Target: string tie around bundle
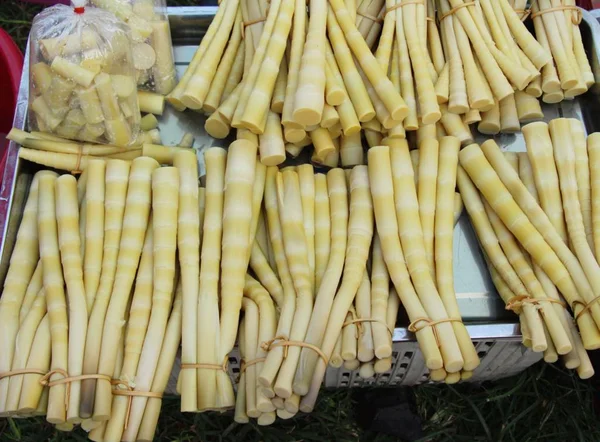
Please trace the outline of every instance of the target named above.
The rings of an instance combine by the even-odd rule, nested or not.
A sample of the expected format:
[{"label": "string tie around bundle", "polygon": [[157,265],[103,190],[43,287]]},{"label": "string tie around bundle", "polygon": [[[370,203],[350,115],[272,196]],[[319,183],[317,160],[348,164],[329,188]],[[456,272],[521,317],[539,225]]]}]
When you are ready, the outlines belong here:
[{"label": "string tie around bundle", "polygon": [[527,18],[528,18],[532,11],[531,12],[531,8],[527,9],[516,9],[514,10],[517,14],[523,23]]},{"label": "string tie around bundle", "polygon": [[242,359],[241,361],[240,368],[240,375],[245,372],[248,367],[264,362],[267,359],[263,357],[264,358],[256,358],[251,360],[247,362],[246,361]]},{"label": "string tie around bundle", "polygon": [[82,173],[81,166],[81,162],[83,155],[83,150],[84,146],[83,144],[79,144],[78,146],[78,150],[76,163],[75,168],[71,172],[72,175],[77,175]]},{"label": "string tie around bundle", "polygon": [[345,322],[341,327],[344,328],[349,325],[356,324],[358,330],[357,331],[358,335],[356,337],[358,340],[359,335],[362,335],[364,331],[363,330],[362,324],[366,322],[373,323],[378,323],[384,326],[392,338],[393,336],[393,330],[389,328],[386,322],[382,320],[374,318],[357,318],[354,312],[350,311],[352,319]]},{"label": "string tie around bundle", "polygon": [[222,363],[222,364],[199,363],[191,364],[181,364],[181,370],[188,369],[204,369],[219,370],[228,373],[228,358],[226,355]]},{"label": "string tie around bundle", "polygon": [[0,373],[0,380],[4,378],[20,375],[32,374],[36,374],[42,376],[46,375],[47,371],[45,370],[33,369],[18,369],[10,371],[9,371],[2,373]]},{"label": "string tie around bundle", "polygon": [[538,11],[531,14],[532,19],[547,13],[553,12],[566,11],[570,11],[575,12],[571,14],[571,20],[574,25],[579,25],[581,22],[583,17],[582,14],[581,9],[576,6],[572,5],[560,5],[562,6],[553,7],[546,9],[542,9],[538,7]]},{"label": "string tie around bundle", "polygon": [[476,5],[474,1],[469,2],[463,3],[453,8],[440,16],[439,21],[440,23],[446,18],[452,15],[457,11],[465,7],[472,6]]},{"label": "string tie around bundle", "polygon": [[[85,380],[88,379],[102,379],[110,382],[113,380],[110,376],[99,374],[87,374],[75,376],[69,376],[65,370],[58,368],[49,371],[40,378],[39,382],[42,386],[46,386],[50,388],[59,385],[66,384],[65,399],[65,409],[68,409],[70,397],[70,386],[72,382]],[[63,376],[62,378],[54,380],[50,380],[51,377],[56,374]]]},{"label": "string tie around bundle", "polygon": [[364,18],[366,18],[370,20],[375,23],[382,23],[383,21],[383,19],[379,17],[376,17],[366,12],[360,11],[362,10],[357,10],[356,14]]},{"label": "string tie around bundle", "polygon": [[327,357],[320,348],[314,345],[305,342],[289,340],[283,336],[278,336],[274,338],[261,344],[261,348],[265,351],[269,351],[277,347],[284,347],[284,359],[287,358],[288,351],[288,347],[295,346],[299,347],[308,348],[312,350],[318,354],[320,358],[324,361],[326,366],[328,365],[329,361]]},{"label": "string tie around bundle", "polygon": [[573,310],[575,309],[575,305],[579,304],[583,307],[581,311],[575,315],[575,321],[577,321],[580,317],[582,315],[588,311],[593,305],[596,302],[600,300],[600,296],[597,296],[589,302],[587,303],[576,300],[573,303]]},{"label": "string tie around bundle", "polygon": [[566,308],[566,304],[559,300],[551,298],[545,298],[541,299],[537,298],[533,298],[527,295],[516,295],[509,299],[506,305],[505,309],[518,313],[520,312],[522,307],[526,304],[530,304],[539,309],[541,303],[544,302],[555,303],[560,305],[564,308]]},{"label": "string tie around bundle", "polygon": [[[66,384],[65,401],[65,409],[69,408],[68,407],[70,396],[70,384],[73,382],[89,379],[103,379],[112,382],[112,378],[110,376],[99,374],[87,374],[75,376],[69,376],[65,370],[59,368],[50,370],[30,369],[24,368],[26,369],[18,369],[2,373],[0,373],[0,379],[19,375],[36,374],[41,376],[38,382],[42,386],[50,388],[59,385]],[[50,381],[50,378],[56,374],[63,376],[62,378]]]},{"label": "string tie around bundle", "polygon": [[[422,330],[427,327],[432,327],[433,332],[436,343],[439,348],[440,346],[440,342],[436,327],[434,326],[442,323],[455,322],[463,322],[461,318],[446,318],[434,321],[429,318],[425,317],[420,317],[411,322],[408,327],[408,330],[414,333],[416,333]],[[421,327],[418,326],[419,323],[425,323]]]},{"label": "string tie around bundle", "polygon": [[[409,0],[405,1],[399,0],[400,1],[393,6],[385,9],[385,14],[386,14],[395,10],[403,7],[407,5],[416,4],[424,4],[424,0]],[[426,19],[430,19],[429,17]]]},{"label": "string tie around bundle", "polygon": [[241,24],[241,31],[242,39],[246,38],[245,37],[245,28],[256,24],[261,23],[266,21],[266,16],[264,16],[257,19],[245,21],[244,20]]},{"label": "string tie around bundle", "polygon": [[112,390],[112,394],[118,396],[126,396],[128,401],[124,424],[124,429],[127,429],[129,421],[132,403],[134,397],[141,397],[162,399],[163,395],[162,393],[146,391],[136,391],[133,385],[128,382],[124,380],[115,379],[111,379],[111,384],[116,387],[124,385],[125,389],[120,389],[116,388]]}]

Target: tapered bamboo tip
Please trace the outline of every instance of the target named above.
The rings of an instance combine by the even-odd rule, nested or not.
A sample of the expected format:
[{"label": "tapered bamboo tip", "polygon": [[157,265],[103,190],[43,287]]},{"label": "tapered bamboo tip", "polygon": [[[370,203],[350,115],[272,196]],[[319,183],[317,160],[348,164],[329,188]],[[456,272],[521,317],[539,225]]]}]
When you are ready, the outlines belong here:
[{"label": "tapered bamboo tip", "polygon": [[276,411],[277,408],[275,406],[272,402],[273,401],[263,401],[259,403],[257,407],[260,412],[262,413],[266,413],[274,411]]},{"label": "tapered bamboo tip", "polygon": [[284,162],[286,158],[285,154],[273,154],[269,155],[261,155],[260,157],[260,161],[263,165],[268,166],[276,166]]},{"label": "tapered bamboo tip", "polygon": [[[600,348],[600,335],[597,327],[595,327],[595,324],[588,310],[580,315],[577,321],[578,328],[579,328],[583,345],[586,350],[595,350]],[[574,314],[576,315],[580,312],[574,310]]]},{"label": "tapered bamboo tip", "polygon": [[446,384],[454,384],[459,382],[461,378],[461,374],[460,372],[457,372],[453,373],[448,373],[448,374],[444,380]]},{"label": "tapered bamboo tip", "polygon": [[444,367],[446,371],[450,374],[451,373],[453,374],[459,372],[463,369],[464,363],[464,361],[461,356],[460,358],[453,359],[447,360],[449,361],[444,361]]},{"label": "tapered bamboo tip", "polygon": [[345,93],[340,89],[336,90],[333,90],[326,94],[326,102],[331,105],[333,106],[337,106],[341,104],[347,97]]},{"label": "tapered bamboo tip", "polygon": [[559,90],[559,91],[551,93],[546,93],[542,96],[542,100],[544,103],[551,104],[558,103],[564,100],[564,96],[563,92]]},{"label": "tapered bamboo tip", "polygon": [[572,352],[573,348],[570,342],[565,342],[567,343],[562,343],[561,345],[556,347],[556,351],[559,355],[563,355],[568,354],[571,350]]},{"label": "tapered bamboo tip", "polygon": [[[303,404],[302,401],[299,408],[301,412],[306,413],[311,413],[314,409],[314,405],[307,404]],[[277,410],[280,411],[282,410]]]},{"label": "tapered bamboo tip", "polygon": [[378,359],[382,359],[390,357],[392,353],[392,349],[391,345],[387,344],[383,344],[378,346],[375,348],[375,355]]},{"label": "tapered bamboo tip", "polygon": [[166,99],[171,105],[174,108],[178,111],[183,111],[187,108],[186,107],[181,100],[177,97],[172,95],[167,95]]},{"label": "tapered bamboo tip", "polygon": [[[391,118],[396,121],[400,122],[404,120],[408,115],[408,106],[404,104],[402,105],[398,105],[390,114]],[[437,121],[436,119],[434,122]]]},{"label": "tapered bamboo tip", "polygon": [[446,371],[442,368],[438,369],[430,370],[430,380],[434,382],[439,382],[443,381],[446,377],[447,375]]},{"label": "tapered bamboo tip", "polygon": [[297,400],[286,400],[284,403],[284,409],[290,413],[295,414],[299,411],[299,401]]},{"label": "tapered bamboo tip", "polygon": [[303,126],[310,126],[319,124],[322,116],[322,112],[319,112],[314,109],[306,108],[297,108],[293,113],[293,117],[294,121]]},{"label": "tapered bamboo tip", "polygon": [[438,121],[439,121],[441,117],[441,113],[439,109],[435,109],[422,115],[422,123],[426,125],[430,124],[434,124]]},{"label": "tapered bamboo tip", "polygon": [[473,371],[465,370],[464,369],[461,373],[461,380],[465,381],[471,379],[473,376]]},{"label": "tapered bamboo tip", "polygon": [[489,121],[482,121],[478,124],[477,128],[480,133],[487,135],[495,135],[499,133],[500,131],[500,125],[495,122]]},{"label": "tapered bamboo tip", "polygon": [[285,420],[292,418],[295,416],[295,413],[289,413],[287,410],[283,409],[278,409],[276,413],[278,418]]},{"label": "tapered bamboo tip", "polygon": [[230,131],[230,127],[227,123],[217,116],[218,117],[213,116],[218,114],[212,114],[214,115],[207,119],[204,126],[207,133],[214,138],[220,139],[224,139],[228,136]]},{"label": "tapered bamboo tip", "polygon": [[494,102],[489,100],[489,96],[488,98],[482,97],[483,98],[473,100],[473,102],[469,104],[471,109],[476,109],[482,111],[487,111],[491,109],[494,105]]},{"label": "tapered bamboo tip", "polygon": [[580,372],[580,370],[577,370],[578,376],[583,380],[591,378],[594,374],[595,373],[592,367],[591,366],[586,370],[584,370]]},{"label": "tapered bamboo tip", "polygon": [[379,359],[375,362],[374,367],[375,373],[382,373],[386,372],[390,370],[392,365],[392,361],[391,356],[390,358],[380,359]]},{"label": "tapered bamboo tip", "polygon": [[375,373],[374,368],[372,363],[367,362],[362,364],[359,370],[359,376],[363,379],[369,379],[374,377]]},{"label": "tapered bamboo tip", "polygon": [[274,390],[276,395],[280,397],[286,399],[292,396],[292,390],[286,386],[275,386]]},{"label": "tapered bamboo tip", "polygon": [[259,416],[257,420],[257,424],[260,426],[266,426],[270,425],[274,423],[276,419],[276,413],[274,412],[270,412],[268,413],[264,413]]},{"label": "tapered bamboo tip", "polygon": [[584,82],[580,82],[574,87],[565,91],[564,93],[564,97],[567,98],[573,98],[587,92],[588,89]]},{"label": "tapered bamboo tip", "polygon": [[287,142],[292,143],[300,143],[306,136],[306,132],[304,129],[298,128],[284,128],[284,137]]}]

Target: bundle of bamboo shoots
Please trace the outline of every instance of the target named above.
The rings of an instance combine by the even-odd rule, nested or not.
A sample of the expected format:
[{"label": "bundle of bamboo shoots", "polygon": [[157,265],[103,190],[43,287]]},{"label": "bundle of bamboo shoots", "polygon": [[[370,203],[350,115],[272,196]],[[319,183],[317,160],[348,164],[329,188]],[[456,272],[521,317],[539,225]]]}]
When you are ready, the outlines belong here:
[{"label": "bundle of bamboo shoots", "polygon": [[181,152],[195,155],[195,151],[191,147],[175,146],[166,146],[158,144],[153,144],[150,138],[148,143],[127,148],[116,146],[87,143],[80,143],[41,132],[27,132],[14,128],[8,134],[7,138],[20,144],[19,154],[20,158],[51,168],[79,173],[86,170],[90,162],[95,159],[118,159],[130,162],[141,156],[149,157],[164,165],[172,165],[177,154]]},{"label": "bundle of bamboo shoots", "polygon": [[[132,160],[90,158],[79,180],[68,174],[60,176],[50,171],[41,171],[34,176],[1,298],[0,309],[4,330],[0,383],[1,415],[22,417],[43,415],[60,430],[69,431],[78,423],[88,432],[91,440],[153,440],[162,398],[182,337],[182,305],[196,289],[188,284],[195,279],[189,268],[198,268],[191,255],[199,253],[199,242],[190,241],[203,216],[203,191],[199,193],[195,153],[183,150],[174,155],[175,167],[161,167],[153,157],[141,156]],[[78,146],[73,143],[57,142],[61,146]],[[179,234],[179,260],[176,254]]]},{"label": "bundle of bamboo shoots", "polygon": [[544,351],[544,360],[554,363],[560,354],[567,369],[576,369],[579,377],[586,378],[594,374],[586,350],[598,348],[600,340],[597,298],[598,286],[597,275],[598,263],[594,254],[595,233],[592,220],[594,207],[592,195],[596,168],[593,164],[596,135],[592,134],[586,139],[582,124],[579,120],[559,118],[548,123],[532,123],[523,127],[527,153],[502,153],[494,141],[487,141],[480,146],[471,144],[460,153],[459,188],[487,259],[494,283],[508,308],[519,314],[524,333],[524,343],[535,351]]},{"label": "bundle of bamboo shoots", "polygon": [[541,79],[537,88],[538,92],[545,103],[556,103],[585,93],[594,82],[594,76],[585,51],[579,26],[582,18],[581,12],[577,7],[574,0],[544,0],[532,3],[530,13],[533,23],[537,40],[552,56],[552,61],[543,67]]},{"label": "bundle of bamboo shoots", "polygon": [[[305,149],[313,164],[331,167],[364,164],[362,133],[369,147],[380,144],[383,137],[404,139],[407,132],[439,121],[447,134],[458,137],[465,146],[473,140],[468,126],[475,123],[481,133],[517,132],[521,124],[544,117],[538,99],[542,93],[542,75],[552,64],[552,50],[530,33],[521,20],[528,14],[521,10],[522,2],[443,0],[436,1],[380,0],[309,2],[308,8],[298,0],[281,0],[271,4],[263,0],[229,0],[221,3],[216,16],[185,74],[168,99],[179,111],[188,107],[208,114],[205,128],[212,137],[226,138],[232,128],[249,130],[258,135],[261,162],[268,166],[281,164],[287,156],[295,158]],[[579,36],[579,29],[570,23],[568,30]]]},{"label": "bundle of bamboo shoots", "polygon": [[[448,112],[461,115],[465,124],[477,124],[478,130],[485,134],[496,134],[500,132],[517,132],[520,128],[520,123],[542,118],[543,114],[537,98],[540,80],[540,70],[551,61],[550,53],[541,46],[529,32],[521,20],[518,4],[511,6],[508,0],[468,2],[460,0],[439,0],[437,10],[443,50],[447,63],[436,89],[440,102],[446,102]],[[436,49],[441,59],[443,51]],[[446,128],[449,134],[455,134]]]},{"label": "bundle of bamboo shoots", "polygon": [[[311,159],[317,164],[334,167],[341,165],[352,166],[363,162],[360,134],[361,122],[370,122],[387,130],[401,124],[408,111],[398,89],[387,76],[387,65],[392,55],[388,53],[385,67],[379,64],[359,30],[364,33],[372,30],[365,20],[362,27],[348,16],[349,9],[343,1],[327,2],[311,1],[307,12],[305,3],[295,0],[280,0],[267,4],[266,0],[228,0],[221,3],[216,16],[182,79],[168,97],[169,102],[180,111],[186,108],[205,111],[209,116],[204,127],[210,135],[217,138],[225,138],[232,128],[247,129],[258,135],[261,162],[268,166],[281,164],[288,155],[295,157],[307,146],[312,145],[314,149]],[[379,32],[370,33],[377,38]]]}]

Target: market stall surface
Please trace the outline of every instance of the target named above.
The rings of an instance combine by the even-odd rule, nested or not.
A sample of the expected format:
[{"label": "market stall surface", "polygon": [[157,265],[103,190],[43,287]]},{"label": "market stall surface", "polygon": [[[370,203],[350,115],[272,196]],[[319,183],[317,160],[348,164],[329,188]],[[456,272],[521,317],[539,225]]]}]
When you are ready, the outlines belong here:
[{"label": "market stall surface", "polygon": [[[183,414],[179,412],[179,398],[165,398],[156,436],[158,441],[313,441],[339,441],[354,440],[377,441],[395,440],[470,441],[600,441],[600,426],[597,381],[580,381],[575,375],[555,366],[542,362],[518,375],[482,385],[460,384],[454,386],[427,384],[414,388],[323,391],[317,407],[311,415],[302,415],[287,421],[279,421],[269,427],[259,427],[254,423],[243,425],[233,423],[230,413]],[[34,419],[0,419],[0,441],[59,441],[88,440],[82,429],[69,433],[58,432],[42,418]],[[0,26],[9,32],[21,48],[25,47],[31,21],[34,15],[41,10],[41,6],[18,2],[1,1],[0,6]],[[168,0],[169,6],[198,5],[197,0]]]}]

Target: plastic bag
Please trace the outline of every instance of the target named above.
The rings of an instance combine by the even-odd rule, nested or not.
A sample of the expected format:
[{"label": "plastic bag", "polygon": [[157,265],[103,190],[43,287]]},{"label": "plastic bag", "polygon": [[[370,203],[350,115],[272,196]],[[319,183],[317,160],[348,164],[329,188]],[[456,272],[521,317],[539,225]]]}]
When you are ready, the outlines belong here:
[{"label": "plastic bag", "polygon": [[168,94],[176,86],[176,75],[173,57],[173,51],[169,24],[166,12],[166,0],[92,0],[94,5],[110,11],[130,26],[133,43],[133,55],[134,65],[137,71],[137,83],[140,88],[152,91],[164,95]]},{"label": "plastic bag", "polygon": [[126,146],[135,143],[140,129],[140,112],[137,98],[136,73],[133,63],[131,39],[127,26],[108,11],[92,7],[57,5],[46,9],[34,18],[30,38],[29,129],[52,133],[64,138],[121,146]]}]

